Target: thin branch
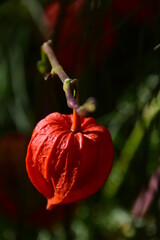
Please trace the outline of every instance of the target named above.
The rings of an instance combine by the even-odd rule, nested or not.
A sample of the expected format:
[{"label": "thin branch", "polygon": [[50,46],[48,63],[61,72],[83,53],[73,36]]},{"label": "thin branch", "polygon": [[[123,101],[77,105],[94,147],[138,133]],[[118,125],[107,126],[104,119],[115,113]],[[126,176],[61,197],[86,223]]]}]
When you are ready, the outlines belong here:
[{"label": "thin branch", "polygon": [[[61,80],[63,84],[63,89],[65,93],[67,101],[67,104],[69,108],[75,109],[78,114],[82,116],[86,116],[89,112],[93,112],[95,110],[96,106],[96,102],[94,98],[90,98],[81,106],[78,104],[76,100],[73,96],[73,91],[76,90],[77,92],[77,79],[70,79],[68,75],[65,72],[62,67],[59,63],[52,48],[52,42],[53,41],[49,40],[43,44],[41,48],[42,52],[42,58],[45,53],[45,55],[48,59],[52,68],[51,70],[51,74],[55,74],[58,75]],[[45,59],[42,59],[41,65],[45,64]]]},{"label": "thin branch", "polygon": [[69,78],[67,74],[64,71],[62,67],[59,63],[51,47],[52,41],[50,40],[48,41],[44,43],[43,42],[42,49],[42,50],[46,55],[47,56],[50,63],[52,67],[52,71],[50,72],[57,74],[63,83],[66,79],[68,79]]}]

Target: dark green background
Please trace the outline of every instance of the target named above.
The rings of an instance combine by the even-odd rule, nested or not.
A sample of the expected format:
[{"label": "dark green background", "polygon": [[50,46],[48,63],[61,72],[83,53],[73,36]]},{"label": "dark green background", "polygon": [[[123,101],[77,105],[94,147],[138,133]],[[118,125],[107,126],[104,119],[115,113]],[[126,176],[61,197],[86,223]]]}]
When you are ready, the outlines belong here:
[{"label": "dark green background", "polygon": [[[93,96],[97,101],[97,110],[92,116],[96,117],[97,122],[109,128],[114,143],[115,151],[114,167],[108,181],[100,191],[88,199],[76,204],[59,207],[48,213],[45,209],[46,201],[30,183],[25,170],[25,159],[27,143],[37,122],[51,112],[58,111],[62,113],[68,113],[72,112],[67,107],[62,85],[57,76],[45,82],[42,75],[38,72],[37,63],[40,58],[40,47],[47,37],[47,31],[42,25],[42,16],[45,8],[51,1],[39,0],[19,1],[9,0],[0,2],[0,134],[1,138],[0,143],[0,240],[82,240],[107,239],[105,240],[146,239],[156,240],[160,239],[160,205],[159,190],[149,189],[153,199],[152,204],[145,215],[141,218],[134,218],[131,210],[142,188],[146,187],[151,177],[157,170],[159,158],[160,138],[159,132],[160,128],[160,94],[159,90],[160,82],[160,49],[153,50],[160,42],[160,12],[159,5],[141,22],[138,17],[141,12],[150,1],[137,1],[137,7],[132,10],[123,13],[114,11],[112,7],[114,1],[108,0],[102,1],[86,0],[83,9],[77,13],[80,22],[85,17],[85,25],[81,37],[89,42],[89,49],[84,57],[87,61],[79,71],[72,69],[65,69],[71,78],[79,78],[80,103],[84,102],[88,97]],[[54,43],[55,51],[59,40],[59,32],[61,28],[65,10],[72,1],[59,1],[62,5],[64,11],[59,19],[59,24],[52,36]],[[110,49],[104,50],[108,41],[97,44],[104,36],[103,24],[107,16],[111,19],[113,26],[106,37],[112,43],[106,46]],[[97,51],[103,52],[98,65],[96,55]],[[14,213],[12,203],[14,203],[18,212]],[[125,10],[125,0],[120,4]],[[75,40],[71,36],[71,41]]]}]

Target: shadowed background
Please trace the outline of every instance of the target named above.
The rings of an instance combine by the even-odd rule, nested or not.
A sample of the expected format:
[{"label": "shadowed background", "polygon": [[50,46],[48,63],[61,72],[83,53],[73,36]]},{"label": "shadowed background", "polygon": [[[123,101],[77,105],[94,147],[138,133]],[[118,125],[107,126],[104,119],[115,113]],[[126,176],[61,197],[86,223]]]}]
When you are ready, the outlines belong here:
[{"label": "shadowed background", "polygon": [[[85,240],[104,239],[108,240],[145,239],[158,240],[160,236],[160,205],[159,190],[160,172],[159,168],[160,124],[160,94],[159,90],[160,82],[160,50],[158,44],[160,44],[160,4],[158,0],[73,0],[68,1],[26,0],[5,0],[0,3],[0,139],[0,240]],[[56,207],[51,211],[45,210],[46,200],[31,184],[25,169],[25,160],[27,145],[34,127],[38,121],[50,113],[56,111],[63,113],[71,113],[67,106],[61,82],[56,76],[44,82],[44,76],[40,74],[37,68],[37,63],[40,59],[40,46],[48,39],[53,39],[53,48],[61,65],[70,77],[79,79],[80,104],[92,95],[97,101],[97,109],[93,115],[100,124],[107,127],[110,131],[115,147],[115,157],[113,169],[108,180],[101,190],[93,196],[79,203]]]}]

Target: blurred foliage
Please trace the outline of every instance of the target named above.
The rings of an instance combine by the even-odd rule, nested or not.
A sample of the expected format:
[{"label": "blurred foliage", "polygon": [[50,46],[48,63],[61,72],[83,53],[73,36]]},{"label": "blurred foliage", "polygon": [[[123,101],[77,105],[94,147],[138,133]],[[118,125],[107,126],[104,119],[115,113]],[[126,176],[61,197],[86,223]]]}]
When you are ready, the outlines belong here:
[{"label": "blurred foliage", "polygon": [[[159,164],[160,128],[160,45],[160,4],[158,0],[105,0],[72,0],[68,1],[60,0],[2,0],[0,6],[0,128],[0,240],[85,240],[104,239],[108,240],[145,239],[156,240],[160,239],[160,194],[159,187],[160,177],[157,169]],[[70,77],[78,78],[80,82],[80,100],[82,104],[88,97],[93,96],[97,99],[97,110],[93,115],[99,123],[109,128],[115,147],[115,162],[110,177],[104,186],[98,193],[86,200],[73,205],[60,206],[49,212],[45,210],[45,199],[34,189],[27,176],[25,169],[25,157],[28,142],[35,124],[43,117],[54,111],[66,113],[72,112],[67,107],[65,98],[60,80],[56,77],[45,82],[43,76],[37,71],[37,63],[40,58],[40,48],[43,42],[50,38],[54,41],[53,47],[61,64]],[[145,214],[141,214],[139,209],[135,216],[134,211],[137,201],[142,200],[139,208],[145,206],[149,195],[151,200],[147,206]],[[138,194],[144,189],[143,198]],[[157,184],[151,184],[154,178]]]}]

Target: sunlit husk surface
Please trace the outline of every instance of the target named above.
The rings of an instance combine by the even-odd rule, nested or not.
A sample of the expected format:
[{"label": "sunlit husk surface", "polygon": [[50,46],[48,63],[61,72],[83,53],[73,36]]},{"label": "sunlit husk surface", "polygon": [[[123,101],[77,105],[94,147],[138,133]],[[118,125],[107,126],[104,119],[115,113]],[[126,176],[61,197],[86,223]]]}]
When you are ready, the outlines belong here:
[{"label": "sunlit husk surface", "polygon": [[70,130],[72,123],[72,115],[66,115],[58,113],[52,113],[38,123],[33,132],[27,151],[26,164],[28,174],[33,184],[48,200],[47,209],[52,209],[53,205],[75,202],[88,197],[98,191],[105,182],[111,170],[113,159],[113,146],[109,131],[105,127],[99,126],[93,118],[81,118],[81,131],[76,133]]}]

